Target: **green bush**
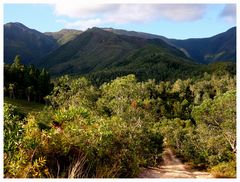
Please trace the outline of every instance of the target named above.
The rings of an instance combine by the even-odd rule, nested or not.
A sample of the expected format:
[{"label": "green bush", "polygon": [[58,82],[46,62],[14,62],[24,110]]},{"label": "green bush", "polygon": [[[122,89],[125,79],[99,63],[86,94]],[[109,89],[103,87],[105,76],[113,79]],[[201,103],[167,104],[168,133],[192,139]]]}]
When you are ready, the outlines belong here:
[{"label": "green bush", "polygon": [[236,161],[232,161],[230,162],[224,162],[217,164],[219,165],[213,166],[210,170],[210,171],[215,177],[220,178],[236,178]]},{"label": "green bush", "polygon": [[[17,107],[10,104],[4,104],[4,176],[9,178],[10,177],[15,177],[19,178],[24,177],[24,178],[29,177],[50,177],[48,170],[45,166],[46,161],[44,157],[34,158],[35,150],[30,150],[26,148],[26,146],[33,143],[26,142],[25,137],[25,124],[24,126],[25,120],[25,115],[19,111]],[[30,139],[34,140],[36,136]],[[34,144],[30,147],[34,148]]]},{"label": "green bush", "polygon": [[[52,105],[41,112],[34,115],[30,115],[26,120],[25,131],[23,141],[22,152],[29,153],[23,161],[30,158],[32,165],[30,169],[38,171],[38,176],[43,177],[47,175],[54,177],[136,177],[141,166],[156,165],[161,158],[163,137],[159,131],[159,127],[155,126],[149,108],[151,101],[145,99],[148,92],[144,85],[136,82],[134,76],[130,76],[117,79],[111,83],[102,87],[101,95],[98,94],[98,90],[89,84],[87,80],[83,78],[71,81],[66,77],[60,79],[60,83],[54,90],[53,94],[47,98]],[[38,168],[34,167],[34,162],[40,159],[44,159],[45,168],[41,168],[39,164]],[[102,111],[102,107],[107,107],[112,109],[111,115],[107,115]],[[136,100],[136,104],[126,101],[131,97],[132,102]],[[35,177],[30,172],[25,175],[29,177]],[[139,88],[143,89],[141,93],[137,92]],[[21,162],[21,167],[28,167]],[[129,88],[127,92],[125,87]],[[44,171],[48,170],[49,174]]]},{"label": "green bush", "polygon": [[[236,125],[236,92],[233,88],[235,80],[227,76],[221,77],[205,75],[201,80],[178,80],[174,83],[168,82],[162,82],[158,85],[153,79],[146,82],[138,82],[133,74],[115,79],[96,88],[86,78],[71,79],[67,76],[58,79],[51,95],[46,97],[50,105],[40,112],[29,115],[23,120],[23,116],[12,106],[4,106],[4,174],[8,177],[56,177],[61,178],[100,177],[137,177],[140,167],[157,166],[162,159],[163,145],[167,145],[173,148],[178,156],[196,166],[203,166],[218,171],[227,176],[233,176],[234,166],[235,157]],[[231,84],[226,85],[227,81]]]},{"label": "green bush", "polygon": [[17,107],[10,104],[4,104],[4,152],[10,154],[8,155],[14,154],[14,153],[17,149],[20,142],[21,142],[23,130],[24,118],[24,114],[19,111]]}]

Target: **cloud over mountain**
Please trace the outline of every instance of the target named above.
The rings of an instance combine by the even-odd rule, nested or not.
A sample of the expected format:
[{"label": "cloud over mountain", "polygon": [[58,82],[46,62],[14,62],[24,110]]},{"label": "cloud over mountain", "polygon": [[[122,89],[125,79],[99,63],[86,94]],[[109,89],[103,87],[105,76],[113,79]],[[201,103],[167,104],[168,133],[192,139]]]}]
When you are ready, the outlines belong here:
[{"label": "cloud over mountain", "polygon": [[168,20],[178,22],[193,21],[198,20],[202,18],[207,8],[207,5],[201,4],[100,4],[80,3],[76,1],[75,3],[69,3],[66,1],[58,1],[54,6],[56,16],[63,16],[74,19],[73,21],[64,23],[67,28],[77,28],[84,29],[95,26],[99,26],[110,23],[120,24],[135,23],[142,23],[157,20]]}]

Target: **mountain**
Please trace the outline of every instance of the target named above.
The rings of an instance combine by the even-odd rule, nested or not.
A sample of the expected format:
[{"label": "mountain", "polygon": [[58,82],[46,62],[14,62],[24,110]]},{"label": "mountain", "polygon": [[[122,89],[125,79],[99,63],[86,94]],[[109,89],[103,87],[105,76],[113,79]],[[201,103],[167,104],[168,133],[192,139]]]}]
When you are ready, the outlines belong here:
[{"label": "mountain", "polygon": [[[74,40],[83,32],[78,30],[68,29],[64,29],[58,32],[49,32],[43,33],[36,31],[38,30],[31,29],[20,23],[8,23],[4,25],[4,63],[11,63],[16,55],[20,54],[22,58],[22,62],[25,64],[33,63],[35,64],[41,59],[54,50],[70,41]],[[215,62],[220,61],[227,61],[236,62],[236,27],[234,27],[229,30],[223,33],[208,38],[190,39],[183,40],[171,39],[167,38],[163,36],[157,35],[141,32],[121,30],[122,29],[105,28],[101,29],[108,32],[113,33],[120,36],[123,35],[130,37],[136,37],[146,39],[160,39],[164,41],[170,45],[174,46],[184,52],[186,56],[187,56],[196,62],[206,64]],[[92,57],[97,57],[93,55]]]},{"label": "mountain", "polygon": [[52,38],[42,33],[37,31],[38,30],[31,29],[20,23],[8,23],[4,25],[4,62],[7,63],[12,63],[14,59],[17,54],[21,55],[22,63],[26,64],[30,63],[33,59],[42,57],[58,47],[58,45],[56,41]]},{"label": "mountain", "polygon": [[197,61],[197,62],[206,64],[218,61],[229,61],[236,62],[236,27],[233,27],[225,32],[208,38],[190,39],[182,40],[170,39],[169,42],[170,42],[174,45],[180,49],[184,50],[192,59]]},{"label": "mountain", "polygon": [[204,38],[192,39],[194,38],[184,40],[172,39],[157,35],[140,32],[133,31],[129,31],[118,29],[108,28],[104,28],[104,30],[112,32],[116,34],[123,35],[133,36],[138,37],[150,39],[154,39],[156,38],[164,40],[165,42],[178,48],[184,52],[187,56],[199,63],[207,64],[210,63],[220,61],[227,61],[236,62],[236,27],[233,27],[225,32],[208,38]]},{"label": "mountain", "polygon": [[[183,62],[189,64],[193,64],[192,60],[188,59],[183,52],[159,39],[147,39],[136,37],[117,34],[97,28],[92,28],[80,34],[73,40],[63,45],[45,57],[39,64],[39,66],[48,68],[51,73],[56,75],[61,74],[85,74],[108,70],[112,70],[128,66],[132,67],[136,70],[143,66],[150,65],[149,69],[158,64],[162,64],[165,62],[173,62],[177,60],[177,62]],[[152,60],[152,58],[157,58],[156,60]]]},{"label": "mountain", "polygon": [[130,31],[125,30],[121,29],[105,28],[103,28],[103,30],[115,33],[115,34],[124,35],[138,37],[148,39],[161,39],[168,43],[170,43],[168,38],[167,38],[163,36],[147,33],[142,32]]},{"label": "mountain", "polygon": [[62,45],[66,43],[71,40],[75,39],[78,35],[82,33],[82,31],[71,29],[63,29],[57,32],[46,32],[43,34],[50,36],[54,39],[56,40],[59,45]]},{"label": "mountain", "polygon": [[[20,23],[9,23],[4,25],[4,63],[11,63],[16,55],[21,54],[23,64],[34,64],[39,67],[44,67],[48,69],[52,75],[56,76],[65,74],[80,75],[84,75],[90,78],[94,83],[99,84],[112,80],[119,76],[130,74],[135,74],[139,80],[154,79],[158,81],[163,80],[174,80],[179,78],[183,79],[194,76],[198,76],[205,72],[211,72],[217,70],[222,73],[226,70],[235,74],[236,65],[230,62],[236,62],[236,27],[222,33],[209,38],[179,40],[166,38],[162,36],[139,32],[108,28],[95,28],[89,29],[83,32],[76,30],[72,30],[64,29],[58,32],[50,32],[42,33],[27,27]],[[231,61],[227,63],[215,63],[219,61]],[[204,66],[200,63],[209,64]]]}]

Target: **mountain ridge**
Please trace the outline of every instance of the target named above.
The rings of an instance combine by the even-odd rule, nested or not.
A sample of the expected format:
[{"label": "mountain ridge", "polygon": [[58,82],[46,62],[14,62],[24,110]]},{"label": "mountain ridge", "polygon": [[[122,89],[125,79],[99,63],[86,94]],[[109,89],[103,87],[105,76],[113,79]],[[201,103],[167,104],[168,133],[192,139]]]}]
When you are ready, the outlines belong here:
[{"label": "mountain ridge", "polygon": [[[198,38],[178,39],[168,38],[160,35],[156,35],[142,32],[130,31],[128,31],[120,29],[104,28],[108,31],[115,32],[113,33],[125,35],[134,36],[151,39],[158,38],[163,40],[167,43],[178,48],[183,51],[186,55],[200,63],[205,64],[206,64],[218,61],[229,61],[236,62],[236,27],[232,27],[224,32],[211,36],[202,38]],[[224,35],[228,33],[229,31],[232,37],[227,38],[231,41],[231,42],[226,45],[223,46],[223,42],[220,41],[224,38],[225,40]],[[208,52],[209,48],[210,47],[216,47],[217,50]],[[210,40],[215,39],[220,36],[221,37],[214,41],[218,42],[216,44],[215,42]],[[198,51],[202,51],[202,55],[198,55]],[[206,44],[210,44],[208,43],[213,44],[210,46],[206,46]],[[231,47],[230,50],[226,48]],[[229,45],[233,45],[234,46],[229,46]],[[190,42],[194,41],[194,43]],[[201,50],[204,49],[203,51]]]},{"label": "mountain ridge", "polygon": [[60,31],[56,32],[46,32],[43,34],[50,36],[54,39],[56,40],[59,45],[62,45],[74,39],[80,34],[84,31],[72,29],[61,29]]},{"label": "mountain ridge", "polygon": [[201,63],[206,64],[218,61],[229,61],[236,62],[236,27],[233,27],[222,33],[206,38],[192,38],[183,40],[171,39],[170,38],[170,42],[180,49],[184,49],[189,54],[192,59],[197,60]]},{"label": "mountain ridge", "polygon": [[40,66],[44,66],[54,73],[60,72],[69,73],[69,72],[74,73],[78,72],[83,74],[88,72],[106,68],[123,61],[132,54],[136,51],[147,46],[152,46],[155,48],[161,48],[163,52],[172,52],[170,53],[175,54],[180,58],[187,59],[187,57],[179,50],[167,44],[161,39],[147,39],[130,36],[123,35],[119,35],[109,32],[103,30],[95,27],[86,31],[82,33],[75,39],[65,44],[56,50],[51,53],[44,59],[39,63]]},{"label": "mountain ridge", "polygon": [[[43,33],[36,31],[38,30],[31,29],[22,24],[17,22],[18,23],[8,23],[4,25],[4,63],[11,63],[13,60],[16,54],[21,54],[23,61],[23,63],[27,64],[31,63],[35,64],[35,61],[45,56],[68,42],[73,40],[83,33],[83,32],[79,30],[69,29],[64,29],[57,32],[47,32]],[[105,28],[98,28],[118,35],[123,35],[142,38],[147,39],[160,39],[184,52],[186,56],[190,58],[199,63],[206,64],[218,61],[227,61],[236,62],[236,27],[233,27],[227,31],[217,35],[206,38],[192,38],[180,40],[176,39],[171,39],[163,36],[146,33],[143,32],[129,31],[121,29]],[[24,37],[22,41],[20,37]]]},{"label": "mountain ridge", "polygon": [[53,39],[48,36],[43,34],[35,29],[31,29],[20,23],[8,23],[4,25],[4,62],[7,63],[11,63],[14,59],[17,54],[21,55],[22,61],[25,64],[31,63],[31,60],[35,59],[37,57],[41,57],[47,54],[58,47],[56,43]]}]

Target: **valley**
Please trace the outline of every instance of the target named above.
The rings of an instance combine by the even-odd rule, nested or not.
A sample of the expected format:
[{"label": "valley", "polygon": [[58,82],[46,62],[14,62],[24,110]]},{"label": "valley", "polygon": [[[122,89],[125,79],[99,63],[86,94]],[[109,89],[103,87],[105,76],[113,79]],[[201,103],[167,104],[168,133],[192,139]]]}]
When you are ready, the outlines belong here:
[{"label": "valley", "polygon": [[128,31],[122,29],[102,28],[93,27],[83,31],[72,29],[65,29],[55,32],[41,32],[27,27],[20,23],[6,23],[4,27],[4,178],[11,178],[236,178],[236,26],[222,33],[208,38],[179,40],[142,32]]},{"label": "valley", "polygon": [[[58,32],[50,32],[42,33],[27,27],[20,23],[8,23],[5,26],[5,52],[4,63],[12,63],[16,55],[20,54],[22,63],[27,64],[33,64],[40,68],[46,68],[54,77],[66,74],[74,76],[80,75],[88,77],[94,84],[100,85],[105,82],[109,82],[119,76],[124,76],[128,74],[135,74],[139,80],[144,81],[148,79],[154,79],[158,81],[168,80],[172,81],[178,78],[185,79],[189,77],[197,77],[205,72],[210,73],[214,71],[218,66],[213,65],[224,65],[224,67],[231,67],[228,69],[234,69],[236,60],[236,28],[234,27],[227,31],[209,38],[180,40],[167,38],[162,36],[139,32],[108,28],[99,28],[95,27],[86,31],[70,30],[65,29]],[[35,41],[39,47],[24,47],[22,43],[27,43],[26,45],[34,44]],[[17,34],[21,35],[21,39],[15,37]],[[19,45],[21,49],[15,47]]]}]

